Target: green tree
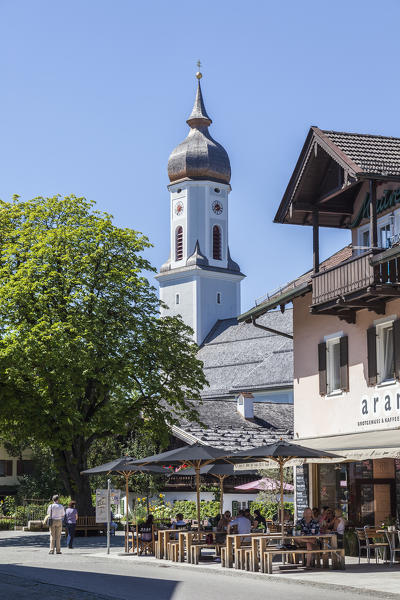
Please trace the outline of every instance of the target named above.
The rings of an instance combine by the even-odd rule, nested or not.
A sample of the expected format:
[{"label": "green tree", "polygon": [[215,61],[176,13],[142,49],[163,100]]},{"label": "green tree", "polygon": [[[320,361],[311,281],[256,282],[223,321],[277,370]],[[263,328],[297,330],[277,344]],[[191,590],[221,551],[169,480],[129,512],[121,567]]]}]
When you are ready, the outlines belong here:
[{"label": "green tree", "polygon": [[153,439],[163,435],[167,427],[184,416],[190,419],[198,418],[193,402],[186,401],[186,396],[196,401],[205,382],[201,363],[196,357],[197,347],[191,340],[191,330],[178,318],[160,318],[158,297],[143,273],[154,270],[141,254],[150,244],[144,235],[130,229],[117,227],[110,215],[94,210],[93,203],[74,196],[56,196],[23,202],[16,196],[12,202],[0,202],[0,435],[15,444],[28,445],[32,442],[50,447],[67,493],[77,498],[82,514],[91,510],[90,484],[87,477],[81,477],[80,472],[87,467],[88,452],[94,442],[140,427],[143,434]]}]

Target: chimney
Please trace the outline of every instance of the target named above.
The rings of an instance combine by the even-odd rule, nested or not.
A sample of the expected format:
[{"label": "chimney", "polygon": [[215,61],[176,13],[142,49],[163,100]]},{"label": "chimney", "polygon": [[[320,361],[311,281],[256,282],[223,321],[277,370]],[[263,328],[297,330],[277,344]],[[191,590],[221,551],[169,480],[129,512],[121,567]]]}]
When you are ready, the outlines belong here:
[{"label": "chimney", "polygon": [[242,417],[247,420],[254,420],[254,411],[253,407],[254,397],[251,393],[245,392],[241,392],[237,397],[237,410]]}]

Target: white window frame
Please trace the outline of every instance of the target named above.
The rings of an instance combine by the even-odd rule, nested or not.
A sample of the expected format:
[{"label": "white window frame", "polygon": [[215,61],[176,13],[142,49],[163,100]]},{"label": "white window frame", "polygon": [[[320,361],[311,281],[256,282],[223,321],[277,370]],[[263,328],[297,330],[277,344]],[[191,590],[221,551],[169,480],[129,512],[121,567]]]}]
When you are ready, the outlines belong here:
[{"label": "white window frame", "polygon": [[[390,318],[383,320],[379,320],[375,322],[376,332],[376,347],[377,369],[377,385],[386,385],[397,382],[394,377],[394,372],[392,377],[387,378],[383,378],[382,375],[386,370],[385,368],[384,361],[385,351],[383,341],[383,332],[385,329],[392,328],[393,324],[394,318]],[[394,356],[392,356],[392,360],[394,360]]]},{"label": "white window frame", "polygon": [[[326,343],[326,371],[327,391],[327,395],[336,395],[342,393],[343,390],[340,387],[340,340],[343,335],[334,334],[333,336],[329,336],[325,339]],[[338,359],[338,363],[337,367],[339,372],[339,387],[333,387],[332,379],[333,373],[333,349],[335,345],[339,346]]]}]

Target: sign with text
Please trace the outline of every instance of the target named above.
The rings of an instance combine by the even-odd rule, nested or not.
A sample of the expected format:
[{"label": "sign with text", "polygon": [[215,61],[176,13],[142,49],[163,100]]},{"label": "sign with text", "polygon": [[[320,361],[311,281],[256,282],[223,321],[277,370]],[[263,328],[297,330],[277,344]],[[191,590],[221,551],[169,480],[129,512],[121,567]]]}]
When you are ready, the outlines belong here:
[{"label": "sign with text", "polygon": [[392,427],[400,424],[400,394],[397,389],[393,391],[383,389],[377,391],[370,396],[364,395],[361,400],[359,417],[357,421],[357,427],[361,427],[383,425]]},{"label": "sign with text", "polygon": [[107,499],[108,489],[96,489],[96,523],[103,523],[107,522],[108,518],[107,513]]}]

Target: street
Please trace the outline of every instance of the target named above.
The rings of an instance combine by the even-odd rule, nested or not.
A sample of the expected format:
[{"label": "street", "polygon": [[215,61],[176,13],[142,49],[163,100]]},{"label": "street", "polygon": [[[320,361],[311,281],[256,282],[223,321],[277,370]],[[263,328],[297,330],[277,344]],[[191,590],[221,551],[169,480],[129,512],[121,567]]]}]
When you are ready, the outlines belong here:
[{"label": "street", "polygon": [[220,568],[216,567],[216,572],[207,573],[200,567],[198,571],[169,563],[150,565],[151,559],[144,559],[145,564],[139,564],[134,558],[116,556],[122,547],[122,537],[118,535],[112,539],[112,556],[104,556],[104,537],[77,538],[75,550],[62,549],[63,555],[48,555],[48,534],[38,534],[2,531],[0,535],[0,599],[5,600],[52,600],[56,597],[60,600],[129,600],[133,599],[148,600],[218,600],[225,597],[231,600],[260,600],[271,599],[288,600],[317,599],[332,600],[340,597],[344,600],[359,600],[360,595],[356,593],[326,589],[284,581],[253,578],[249,575],[238,576],[231,572],[221,574]]}]

